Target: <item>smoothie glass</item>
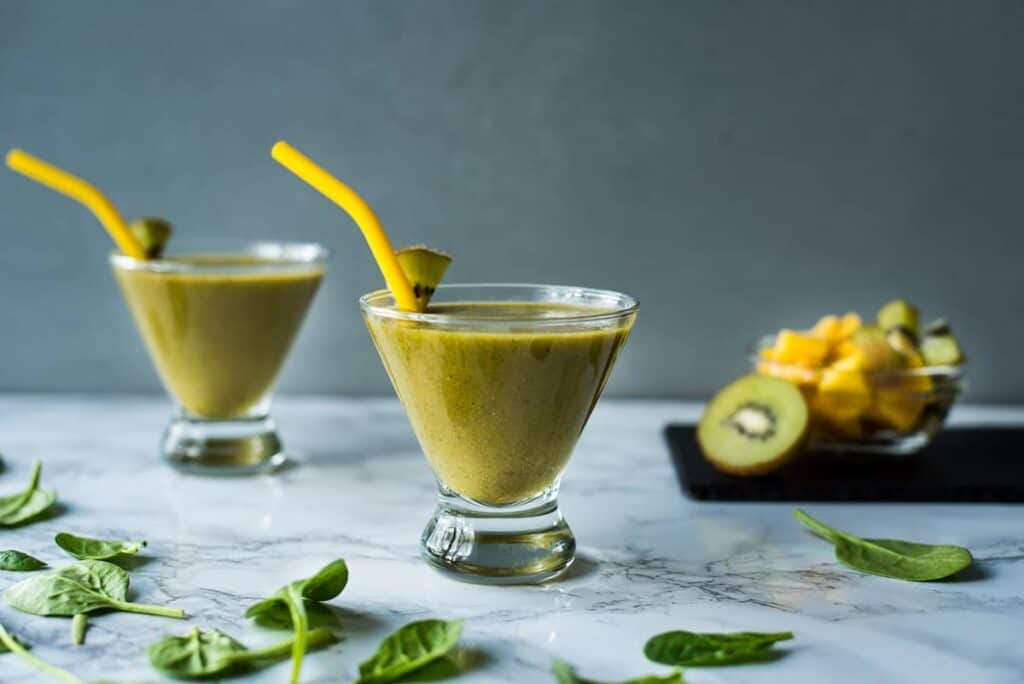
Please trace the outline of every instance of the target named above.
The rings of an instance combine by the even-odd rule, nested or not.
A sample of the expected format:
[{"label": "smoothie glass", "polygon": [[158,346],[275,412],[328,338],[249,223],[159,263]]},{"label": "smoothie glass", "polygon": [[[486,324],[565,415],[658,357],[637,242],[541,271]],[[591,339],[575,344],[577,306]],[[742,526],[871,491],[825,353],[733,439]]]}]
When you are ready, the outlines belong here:
[{"label": "smoothie glass", "polygon": [[262,242],[188,250],[153,260],[138,260],[118,253],[110,255],[112,269],[164,386],[177,407],[159,445],[162,456],[179,469],[208,474],[243,474],[274,469],[285,461],[283,446],[269,411],[271,389],[325,272],[327,250],[316,244]]},{"label": "smoothie glass", "polygon": [[575,557],[575,540],[558,507],[559,480],[577,440],[604,387],[617,356],[633,324],[638,306],[634,298],[614,292],[563,286],[483,284],[439,286],[426,314],[397,310],[391,292],[384,290],[362,296],[360,303],[368,328],[440,488],[437,507],[421,538],[421,553],[428,562],[460,580],[492,584],[536,583],[551,579],[567,569]]}]

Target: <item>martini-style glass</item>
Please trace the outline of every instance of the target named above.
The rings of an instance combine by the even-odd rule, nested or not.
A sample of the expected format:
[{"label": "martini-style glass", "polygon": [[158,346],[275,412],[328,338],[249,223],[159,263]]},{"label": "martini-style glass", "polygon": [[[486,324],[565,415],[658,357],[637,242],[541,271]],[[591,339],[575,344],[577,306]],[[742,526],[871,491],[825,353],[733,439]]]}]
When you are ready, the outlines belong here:
[{"label": "martini-style glass", "polygon": [[207,474],[242,474],[273,469],[285,461],[283,446],[269,411],[271,389],[325,272],[327,250],[316,244],[258,242],[215,249],[187,250],[158,259],[140,260],[118,253],[111,255],[111,266],[162,382],[178,408],[164,434],[160,449],[165,460],[182,469]]},{"label": "martini-style glass", "polygon": [[559,479],[608,378],[618,354],[633,325],[638,305],[633,297],[610,291],[547,285],[441,285],[425,314],[397,309],[391,291],[383,290],[364,295],[359,302],[371,335],[440,487],[437,509],[422,535],[421,548],[425,560],[460,580],[490,584],[543,583],[565,571],[575,558],[575,540],[558,507]]}]

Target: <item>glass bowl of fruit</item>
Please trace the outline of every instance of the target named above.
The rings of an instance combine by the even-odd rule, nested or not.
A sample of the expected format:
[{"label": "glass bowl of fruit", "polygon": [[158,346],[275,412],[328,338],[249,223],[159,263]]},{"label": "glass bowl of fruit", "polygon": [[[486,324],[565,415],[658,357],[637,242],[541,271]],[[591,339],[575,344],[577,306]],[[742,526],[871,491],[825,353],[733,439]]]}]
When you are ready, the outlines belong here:
[{"label": "glass bowl of fruit", "polygon": [[923,449],[940,430],[963,385],[966,359],[948,323],[940,319],[921,329],[917,309],[901,299],[883,305],[874,322],[864,322],[857,313],[823,317],[808,331],[785,330],[756,340],[749,359],[756,374],[789,381],[798,388],[807,403],[809,445],[811,449],[896,454],[911,454]]}]

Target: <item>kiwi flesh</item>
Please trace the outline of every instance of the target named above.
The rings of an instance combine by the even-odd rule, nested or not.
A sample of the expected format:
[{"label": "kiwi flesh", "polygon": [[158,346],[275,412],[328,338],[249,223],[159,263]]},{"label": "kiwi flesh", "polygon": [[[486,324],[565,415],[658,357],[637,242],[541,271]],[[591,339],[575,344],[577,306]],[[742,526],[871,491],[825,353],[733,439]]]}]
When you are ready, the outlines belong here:
[{"label": "kiwi flesh", "polygon": [[716,394],[708,404],[698,426],[697,437],[704,456],[717,470],[739,476],[751,476],[765,474],[777,469],[790,460],[799,450],[808,432],[809,424],[809,412],[806,400],[795,384],[783,379],[760,375],[747,375],[735,381]]},{"label": "kiwi flesh", "polygon": [[925,364],[929,366],[936,366],[955,365],[963,363],[965,359],[963,352],[950,327],[945,321],[937,321],[927,327],[921,345],[921,352]]},{"label": "kiwi flesh", "polygon": [[889,329],[886,335],[886,339],[889,344],[899,355],[904,366],[917,367],[924,364],[914,334],[903,326],[897,326]]},{"label": "kiwi flesh", "polygon": [[129,225],[129,229],[142,245],[148,259],[160,259],[173,232],[172,224],[164,219],[157,217],[144,217],[134,221]]},{"label": "kiwi flesh", "polygon": [[917,308],[905,300],[897,299],[886,303],[879,311],[877,315],[877,324],[882,330],[887,332],[894,328],[903,328],[916,338],[919,324],[919,314]]},{"label": "kiwi flesh", "polygon": [[452,260],[451,256],[439,251],[420,245],[401,248],[396,253],[396,257],[412,288],[420,311],[425,311],[430,300],[444,276]]}]

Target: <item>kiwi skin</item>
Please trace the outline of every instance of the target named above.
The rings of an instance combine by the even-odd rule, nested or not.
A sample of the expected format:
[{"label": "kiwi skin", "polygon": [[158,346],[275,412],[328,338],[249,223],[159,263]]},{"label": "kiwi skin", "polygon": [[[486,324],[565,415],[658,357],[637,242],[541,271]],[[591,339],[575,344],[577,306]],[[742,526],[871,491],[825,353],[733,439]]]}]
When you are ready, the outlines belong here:
[{"label": "kiwi skin", "polygon": [[[802,451],[810,430],[810,414],[803,395],[795,385],[787,380],[754,374],[742,377],[721,390],[709,403],[698,425],[697,436],[702,451],[706,459],[719,471],[731,475],[745,477],[765,475],[775,471],[790,463]],[[716,420],[719,416],[711,409],[717,400],[746,386],[755,384],[777,388],[773,391],[788,394],[787,400],[798,402],[796,407],[802,407],[802,413],[797,415],[796,420],[802,420],[803,424],[796,439],[776,456],[756,463],[739,465],[719,451],[714,439],[708,436],[711,431],[717,429]],[[748,404],[764,403],[758,401],[758,397],[752,395],[749,401],[735,406],[735,411]]]}]

